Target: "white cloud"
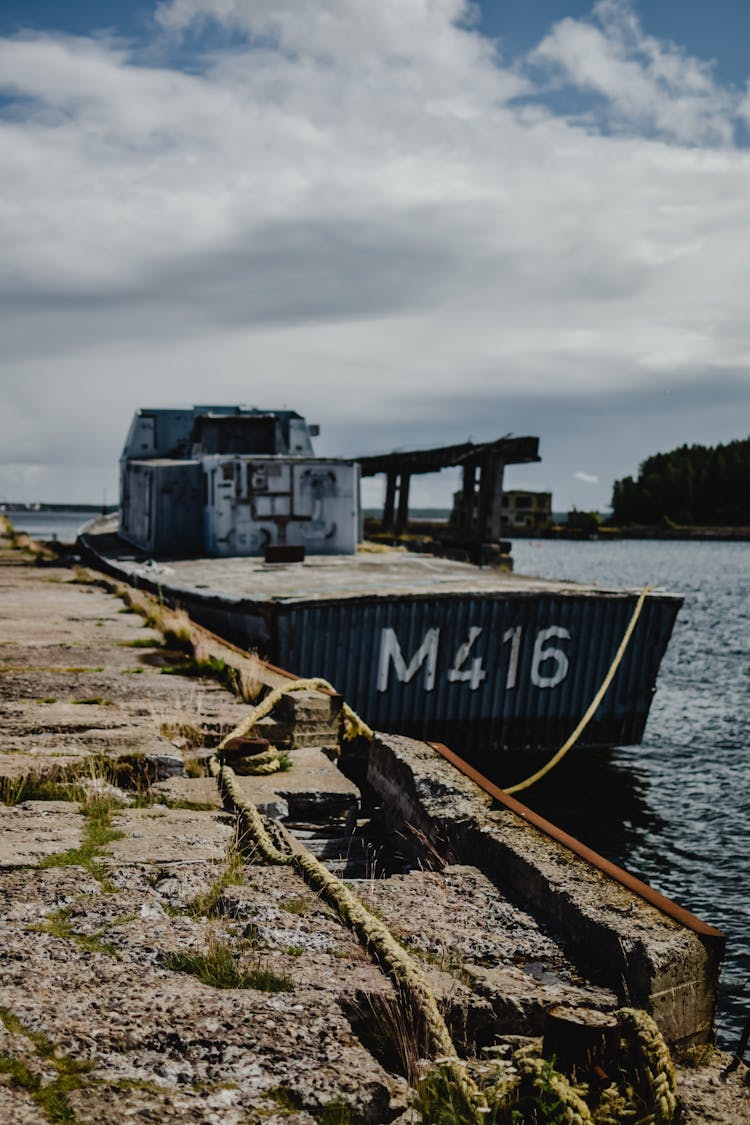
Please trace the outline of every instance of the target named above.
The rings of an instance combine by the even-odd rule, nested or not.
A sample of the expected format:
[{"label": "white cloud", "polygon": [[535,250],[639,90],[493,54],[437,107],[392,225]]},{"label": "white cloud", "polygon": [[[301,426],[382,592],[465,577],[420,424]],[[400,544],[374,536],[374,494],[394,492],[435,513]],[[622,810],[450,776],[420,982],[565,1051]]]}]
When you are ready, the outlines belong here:
[{"label": "white cloud", "polygon": [[531,55],[534,61],[556,67],[560,75],[573,86],[601,95],[608,103],[608,121],[637,128],[650,128],[665,136],[689,143],[730,143],[733,131],[732,120],[736,99],[715,83],[710,64],[694,58],[678,47],[645,34],[627,0],[600,0],[592,9],[598,24],[567,18],[556,24]]},{"label": "white cloud", "polygon": [[573,473],[573,478],[584,483],[591,484],[599,484],[599,479],[598,475],[579,470]]},{"label": "white cloud", "polygon": [[[663,381],[689,389],[704,373],[742,370],[750,355],[745,295],[750,271],[744,249],[750,197],[750,154],[729,144],[732,109],[703,66],[642,35],[624,4],[598,5],[598,24],[558,24],[535,57],[574,72],[581,43],[590,44],[585,81],[611,98],[630,134],[609,135],[533,102],[531,80],[500,64],[490,45],[470,25],[471,9],[459,0],[324,0],[311,6],[287,0],[175,0],[159,7],[160,40],[149,54],[114,39],[35,34],[0,40],[0,81],[7,97],[0,119],[2,263],[0,267],[0,443],[5,461],[49,465],[39,488],[56,488],[66,461],[88,462],[94,500],[103,474],[112,471],[132,411],[140,405],[205,400],[289,404],[348,440],[348,452],[387,442],[389,424],[431,441],[495,435],[506,432],[505,406],[513,395],[534,403],[527,433],[550,396],[605,396],[626,389],[636,396]],[[669,143],[639,134],[646,88],[653,93]],[[169,65],[169,48],[180,35],[195,54],[190,74]],[[234,34],[199,40],[218,20]]]}]

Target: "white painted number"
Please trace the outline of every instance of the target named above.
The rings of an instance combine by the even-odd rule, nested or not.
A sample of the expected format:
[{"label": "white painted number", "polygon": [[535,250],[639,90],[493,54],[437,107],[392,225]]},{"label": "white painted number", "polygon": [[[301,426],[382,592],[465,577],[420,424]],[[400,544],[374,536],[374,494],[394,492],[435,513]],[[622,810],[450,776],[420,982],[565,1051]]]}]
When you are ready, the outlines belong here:
[{"label": "white painted number", "polygon": [[[440,635],[440,628],[428,628],[419,647],[407,664],[394,628],[382,628],[377,684],[378,692],[388,691],[391,665],[398,681],[407,685],[424,668],[423,690],[429,692],[434,689],[437,675]],[[541,689],[553,689],[566,678],[569,670],[568,655],[562,648],[548,643],[554,639],[561,641],[571,640],[567,628],[553,625],[539,630],[535,635],[530,672],[531,685]],[[471,656],[474,645],[483,632],[481,627],[471,625],[468,635],[456,651],[452,664],[447,671],[448,683],[467,683],[471,691],[476,691],[487,677],[481,656]],[[509,659],[504,688],[509,691],[517,687],[523,642],[523,626],[515,626],[505,630],[502,637],[502,645],[509,644]]]},{"label": "white painted number", "polygon": [[455,655],[453,665],[448,672],[448,682],[469,682],[470,690],[475,691],[486,677],[486,673],[482,666],[481,657],[474,657],[468,669],[464,667],[469,656],[475,640],[481,635],[482,631],[481,627],[471,626],[466,641],[460,645]]},{"label": "white painted number", "polygon": [[397,679],[403,683],[409,683],[422,665],[426,663],[424,685],[424,691],[432,691],[435,683],[440,629],[436,628],[427,631],[420,647],[412,658],[408,666],[406,665],[396,633],[392,628],[383,628],[381,636],[381,643],[378,680],[378,691],[385,692],[388,687],[390,664],[392,660]]},{"label": "white painted number", "polygon": [[[569,665],[566,653],[561,649],[554,647],[544,647],[547,640],[554,637],[562,639],[570,639],[570,632],[566,629],[557,625],[538,631],[534,646],[531,671],[531,680],[533,685],[542,688],[552,688],[564,680],[567,674]],[[542,674],[542,665],[549,661],[554,661],[554,670],[549,674]]]},{"label": "white painted number", "polygon": [[516,685],[521,641],[522,629],[521,625],[506,630],[503,636],[503,643],[511,642],[510,657],[508,670],[506,680],[506,690],[512,690]]}]

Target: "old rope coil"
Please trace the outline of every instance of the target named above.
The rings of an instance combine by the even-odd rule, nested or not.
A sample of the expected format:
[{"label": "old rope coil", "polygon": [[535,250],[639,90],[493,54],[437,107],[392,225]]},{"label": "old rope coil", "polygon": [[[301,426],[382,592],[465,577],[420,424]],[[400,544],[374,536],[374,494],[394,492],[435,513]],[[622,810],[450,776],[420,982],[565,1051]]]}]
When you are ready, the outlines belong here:
[{"label": "old rope coil", "polygon": [[524,1088],[532,1094],[550,1090],[559,1101],[559,1111],[567,1125],[619,1125],[623,1122],[635,1122],[639,1125],[671,1125],[677,1112],[676,1075],[670,1052],[653,1018],[644,1011],[623,1007],[614,1013],[621,1023],[624,1061],[619,1083],[616,1081],[599,1093],[593,1108],[587,1103],[591,1089],[585,1084],[575,1085],[564,1075],[554,1070],[550,1063],[538,1055],[534,1046],[522,1047],[513,1054],[512,1059],[516,1074],[516,1080],[505,1086],[495,1104],[511,1108]]},{"label": "old rope coil", "polygon": [[244,762],[243,773],[252,776],[263,776],[272,774],[281,770],[282,760],[278,750],[275,746],[270,746],[268,749],[247,757]]},{"label": "old rope coil", "polygon": [[504,789],[507,794],[512,794],[529,788],[553,769],[566,755],[576,743],[596,712],[610,685],[626,651],[643,608],[647,596],[653,587],[647,584],[641,591],[629,623],[610,667],[606,675],[583,717],[563,745],[542,768],[522,781]]},{"label": "old rope coil", "polygon": [[[223,751],[230,740],[241,737],[246,737],[258,720],[268,715],[284,696],[291,693],[304,690],[316,690],[336,693],[330,682],[322,678],[310,678],[293,680],[273,690],[227,735],[220,742],[217,747],[217,752]],[[369,740],[374,739],[374,733],[370,728],[345,701],[342,708],[344,723],[344,738],[348,740],[361,736]]]},{"label": "old rope coil", "polygon": [[532,1093],[540,1093],[548,1087],[558,1099],[560,1112],[566,1125],[589,1125],[593,1120],[591,1112],[583,1097],[564,1075],[554,1070],[548,1061],[533,1053],[533,1048],[524,1047],[516,1051],[513,1056],[513,1064],[517,1073],[517,1080],[505,1090],[503,1100],[507,1105],[511,1105],[521,1086],[528,1086]]}]

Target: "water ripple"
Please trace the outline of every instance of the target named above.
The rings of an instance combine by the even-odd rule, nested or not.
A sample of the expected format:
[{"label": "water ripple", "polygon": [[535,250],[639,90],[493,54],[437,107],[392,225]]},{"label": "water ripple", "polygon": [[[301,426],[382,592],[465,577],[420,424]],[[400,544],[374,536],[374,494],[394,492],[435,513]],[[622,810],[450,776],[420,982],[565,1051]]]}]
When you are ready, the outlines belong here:
[{"label": "water ripple", "polygon": [[747,829],[750,812],[747,756],[750,749],[750,544],[640,541],[590,542],[515,541],[516,570],[548,577],[634,586],[651,582],[683,594],[686,599],[663,663],[643,745],[596,753],[575,753],[551,782],[523,795],[526,802],[617,863],[624,866],[728,934],[727,953],[722,975],[718,1024],[720,1041],[733,1048],[748,1013],[750,990],[750,904],[747,890],[750,868]]}]

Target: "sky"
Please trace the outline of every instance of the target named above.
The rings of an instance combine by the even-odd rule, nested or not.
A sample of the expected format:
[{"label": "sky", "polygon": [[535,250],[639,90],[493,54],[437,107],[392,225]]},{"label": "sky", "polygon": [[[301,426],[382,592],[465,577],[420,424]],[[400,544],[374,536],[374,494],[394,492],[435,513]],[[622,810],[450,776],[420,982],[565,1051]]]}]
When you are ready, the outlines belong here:
[{"label": "sky", "polygon": [[[0,501],[115,502],[118,458],[133,412],[141,407],[221,402],[294,409],[321,426],[318,454],[345,456],[526,434],[539,436],[542,463],[507,469],[506,486],[552,491],[554,509],[605,509],[615,479],[635,474],[645,456],[686,443],[716,444],[750,435],[750,61],[750,5],[744,0],[539,0],[535,3],[449,0],[174,0],[149,3],[3,0],[0,17]],[[446,473],[413,482],[414,505],[446,504],[455,479]],[[367,482],[365,503],[378,502],[381,481]]]}]

